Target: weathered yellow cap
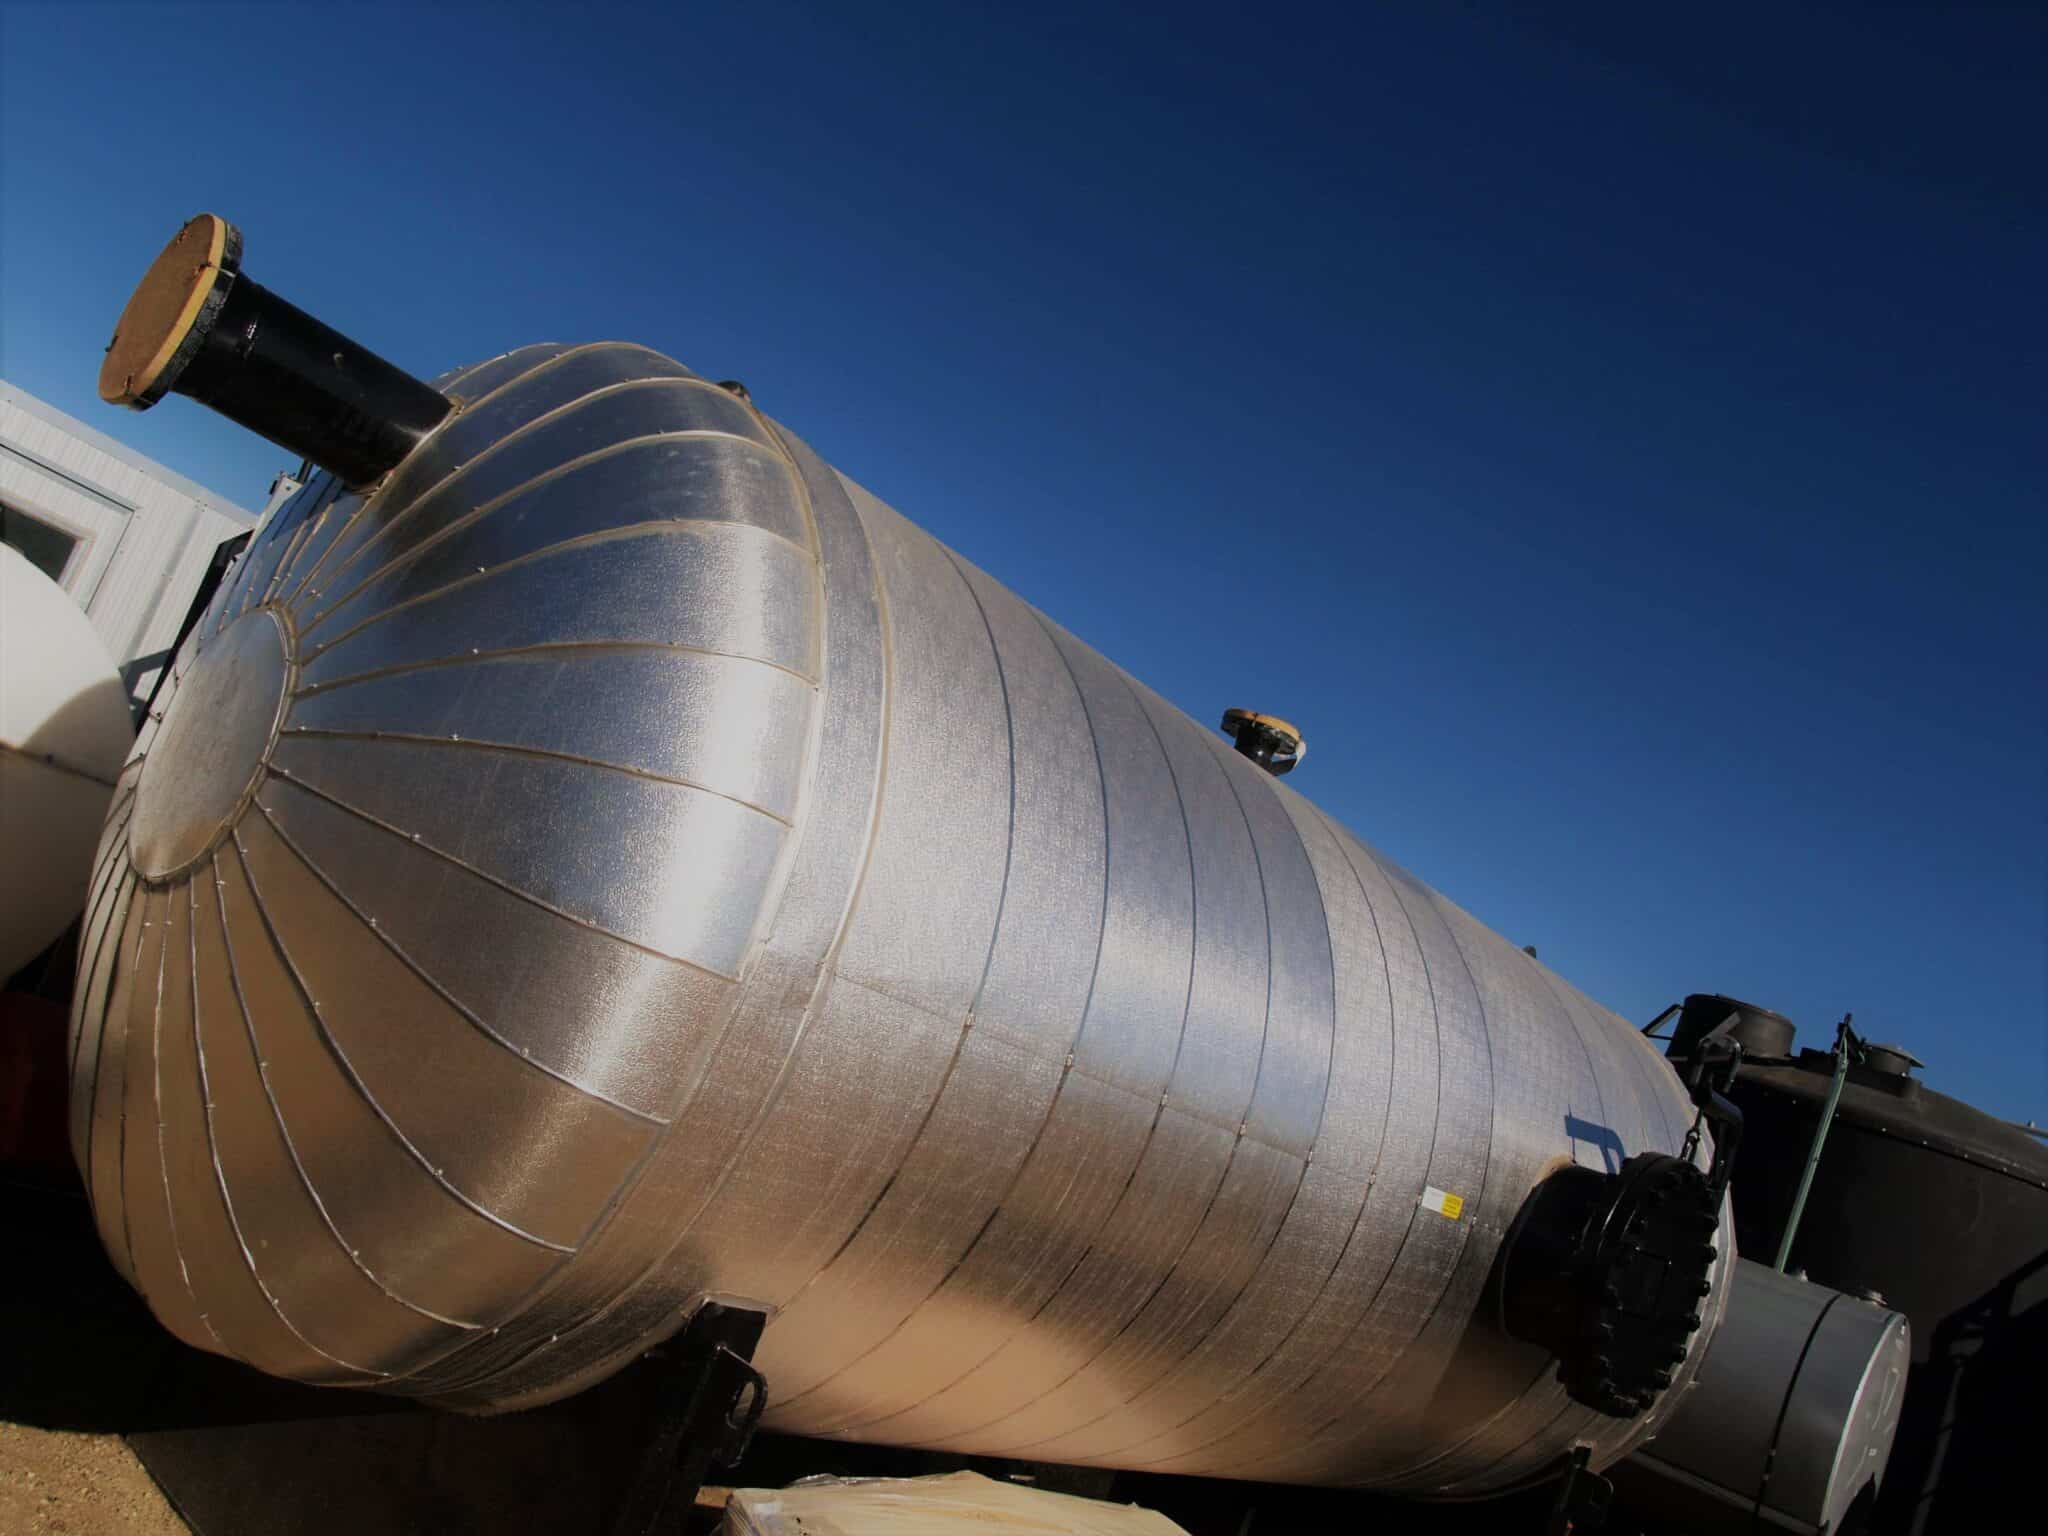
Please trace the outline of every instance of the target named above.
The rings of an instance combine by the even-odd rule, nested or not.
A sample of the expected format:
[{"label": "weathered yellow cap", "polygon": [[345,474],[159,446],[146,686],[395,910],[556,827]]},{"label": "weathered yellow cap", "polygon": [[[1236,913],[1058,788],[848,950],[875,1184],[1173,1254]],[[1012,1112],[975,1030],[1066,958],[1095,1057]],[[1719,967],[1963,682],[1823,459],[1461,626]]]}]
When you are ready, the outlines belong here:
[{"label": "weathered yellow cap", "polygon": [[202,214],[188,221],[149,267],[122,312],[99,374],[99,395],[108,403],[145,410],[169,390],[204,340],[240,264],[240,232],[218,215]]}]

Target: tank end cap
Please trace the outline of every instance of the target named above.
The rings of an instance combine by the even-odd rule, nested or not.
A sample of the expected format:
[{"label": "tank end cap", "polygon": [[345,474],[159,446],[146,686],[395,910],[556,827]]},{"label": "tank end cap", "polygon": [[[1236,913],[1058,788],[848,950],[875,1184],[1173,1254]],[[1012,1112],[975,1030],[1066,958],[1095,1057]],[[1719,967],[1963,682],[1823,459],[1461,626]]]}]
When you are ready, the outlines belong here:
[{"label": "tank end cap", "polygon": [[1711,1292],[1716,1246],[1699,1238],[1703,1222],[1718,1227],[1718,1199],[1697,1167],[1679,1157],[1641,1152],[1610,1174],[1574,1165],[1554,1174],[1532,1192],[1505,1245],[1500,1319],[1508,1333],[1557,1355],[1559,1379],[1572,1399],[1611,1417],[1632,1418],[1648,1410],[1672,1383],[1704,1321],[1700,1302]]},{"label": "tank end cap", "polygon": [[243,238],[235,226],[216,214],[203,213],[187,221],[148,268],[121,313],[100,370],[98,388],[102,401],[139,410],[147,409],[168,393],[207,340],[240,268]]}]

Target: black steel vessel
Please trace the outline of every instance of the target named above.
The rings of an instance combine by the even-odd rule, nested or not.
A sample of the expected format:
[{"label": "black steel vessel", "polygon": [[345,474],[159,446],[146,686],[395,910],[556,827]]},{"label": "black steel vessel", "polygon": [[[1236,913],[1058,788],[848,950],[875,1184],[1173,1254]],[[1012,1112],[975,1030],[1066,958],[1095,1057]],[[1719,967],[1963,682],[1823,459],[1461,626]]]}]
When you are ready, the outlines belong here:
[{"label": "black steel vessel", "polygon": [[[2048,1368],[2048,1143],[1928,1086],[1913,1074],[1922,1064],[1899,1046],[1849,1039],[1839,1096],[1787,1254],[1786,1270],[1851,1295],[1876,1295],[1911,1319],[1914,1367],[1874,1529],[1892,1534],[2000,1529],[2014,1512],[2038,1505],[2038,1476],[2031,1458],[2042,1421],[2039,1385]],[[1836,1074],[1835,1051],[1795,1048],[1794,1026],[1781,1015],[1719,995],[1688,997],[1669,1049],[1675,1061],[1690,1061],[1703,1037],[1718,1030],[1743,1045],[1746,1059],[1729,1094],[1745,1114],[1744,1147],[1733,1178],[1738,1250],[1769,1263],[1783,1244]]]}]

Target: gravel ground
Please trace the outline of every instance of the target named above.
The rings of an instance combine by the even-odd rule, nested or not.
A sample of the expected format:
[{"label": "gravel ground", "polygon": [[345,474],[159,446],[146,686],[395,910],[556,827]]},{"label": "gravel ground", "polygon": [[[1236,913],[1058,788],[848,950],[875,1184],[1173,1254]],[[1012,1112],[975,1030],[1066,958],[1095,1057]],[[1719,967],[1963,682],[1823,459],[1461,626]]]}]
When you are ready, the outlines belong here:
[{"label": "gravel ground", "polygon": [[120,1436],[50,1431],[11,1423],[0,1423],[0,1531],[10,1536],[162,1536],[186,1536],[188,1529]]}]

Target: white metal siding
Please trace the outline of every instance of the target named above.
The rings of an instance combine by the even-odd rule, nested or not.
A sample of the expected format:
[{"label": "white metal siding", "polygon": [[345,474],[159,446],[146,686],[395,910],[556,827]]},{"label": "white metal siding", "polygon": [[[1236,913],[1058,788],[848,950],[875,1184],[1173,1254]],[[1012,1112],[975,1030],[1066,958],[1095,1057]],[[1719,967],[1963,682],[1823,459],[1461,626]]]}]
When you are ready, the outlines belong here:
[{"label": "white metal siding", "polygon": [[169,647],[218,543],[254,525],[252,513],[128,449],[0,381],[0,501],[65,530],[81,541],[66,567],[62,584],[83,607],[109,650],[121,664]]}]

